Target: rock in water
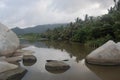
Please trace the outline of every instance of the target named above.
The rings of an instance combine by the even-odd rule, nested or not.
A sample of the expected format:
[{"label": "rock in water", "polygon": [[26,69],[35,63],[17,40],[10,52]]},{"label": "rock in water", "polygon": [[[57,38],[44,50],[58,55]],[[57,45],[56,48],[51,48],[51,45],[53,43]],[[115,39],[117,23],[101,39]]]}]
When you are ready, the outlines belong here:
[{"label": "rock in water", "polygon": [[33,55],[24,55],[23,58],[23,62],[24,66],[31,66],[35,64],[37,60],[37,58]]},{"label": "rock in water", "polygon": [[51,61],[46,63],[45,67],[48,72],[55,73],[62,73],[66,71],[70,68],[70,66],[62,61],[53,60]]},{"label": "rock in water", "polygon": [[119,43],[118,45],[114,42],[110,40],[111,41],[109,41],[102,46],[98,48],[89,54],[86,58],[86,62],[93,64],[104,65],[120,65],[120,50],[119,45],[120,47]]},{"label": "rock in water", "polygon": [[117,45],[117,48],[120,52],[120,42],[119,42],[115,45]]},{"label": "rock in water", "polygon": [[17,61],[17,63],[22,60],[22,56],[18,56],[14,57],[10,57],[3,59],[7,62],[12,63],[16,63]]},{"label": "rock in water", "polygon": [[11,64],[7,62],[3,62],[5,61],[1,62],[0,63],[0,73],[11,70],[18,68],[18,66],[13,64]]},{"label": "rock in water", "polygon": [[18,69],[11,70],[1,73],[0,74],[0,80],[22,80],[22,79],[25,75],[27,72],[27,70],[21,67],[16,68]]},{"label": "rock in water", "polygon": [[4,25],[0,23],[0,55],[9,56],[10,56],[14,53],[12,52],[16,52],[15,51],[19,46],[19,40],[15,33],[9,29]]},{"label": "rock in water", "polygon": [[62,61],[52,60],[47,60],[47,62],[45,66],[45,69],[49,72],[54,74],[58,74],[66,72],[70,67],[70,66]]}]

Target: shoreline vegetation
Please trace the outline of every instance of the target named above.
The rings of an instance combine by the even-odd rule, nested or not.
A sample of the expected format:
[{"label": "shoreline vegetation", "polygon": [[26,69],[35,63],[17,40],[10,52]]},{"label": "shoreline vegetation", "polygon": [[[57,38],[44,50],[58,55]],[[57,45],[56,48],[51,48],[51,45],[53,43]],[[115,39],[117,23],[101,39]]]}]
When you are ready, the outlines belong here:
[{"label": "shoreline vegetation", "polygon": [[100,16],[95,17],[93,16],[89,16],[86,14],[85,18],[83,19],[85,20],[83,20],[79,18],[76,19],[75,22],[72,22],[67,25],[67,27],[63,27],[63,26],[56,28],[55,28],[52,30],[48,29],[46,32],[41,34],[33,33],[21,35],[19,35],[20,38],[25,39],[32,41],[37,41],[35,40],[39,41],[54,40],[64,41],[65,40],[74,42],[78,42],[89,46],[98,46],[96,47],[100,46],[109,40],[114,40],[116,42],[120,41],[120,0],[118,2],[115,0],[114,1],[115,5],[109,9],[108,10],[108,14],[107,14]]}]

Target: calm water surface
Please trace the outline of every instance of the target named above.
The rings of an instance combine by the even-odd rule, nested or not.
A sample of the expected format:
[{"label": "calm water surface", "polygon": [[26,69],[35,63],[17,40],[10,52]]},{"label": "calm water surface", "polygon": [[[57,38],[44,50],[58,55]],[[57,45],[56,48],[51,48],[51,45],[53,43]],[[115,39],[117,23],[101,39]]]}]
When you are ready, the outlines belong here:
[{"label": "calm water surface", "polygon": [[[78,43],[71,43],[66,41],[62,42],[35,42],[31,43],[26,41],[22,41],[22,44],[30,44],[31,46],[23,49],[27,50],[31,50],[35,52],[34,55],[36,56],[37,60],[37,61],[34,65],[30,66],[22,66],[25,67],[28,71],[28,72],[22,80],[120,80],[120,75],[119,77],[120,71],[120,66],[111,67],[105,66],[100,66],[90,65],[85,63],[84,58],[95,48],[86,47]],[[45,68],[46,60],[66,60],[66,59],[70,61],[63,61],[66,63],[70,65],[70,69],[66,71],[60,72],[51,72],[46,70]]]}]

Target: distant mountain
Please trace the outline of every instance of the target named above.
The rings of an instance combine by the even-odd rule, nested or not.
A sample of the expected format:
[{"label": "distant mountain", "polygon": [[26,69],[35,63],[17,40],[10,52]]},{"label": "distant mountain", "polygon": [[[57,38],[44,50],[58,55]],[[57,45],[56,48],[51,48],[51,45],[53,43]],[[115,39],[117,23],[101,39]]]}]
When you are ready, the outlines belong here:
[{"label": "distant mountain", "polygon": [[47,29],[51,29],[51,30],[57,27],[65,26],[64,27],[68,24],[66,23],[63,24],[52,24],[42,25],[38,25],[34,27],[30,27],[22,29],[18,27],[12,29],[16,34],[20,35],[30,33],[42,33],[46,31]]}]

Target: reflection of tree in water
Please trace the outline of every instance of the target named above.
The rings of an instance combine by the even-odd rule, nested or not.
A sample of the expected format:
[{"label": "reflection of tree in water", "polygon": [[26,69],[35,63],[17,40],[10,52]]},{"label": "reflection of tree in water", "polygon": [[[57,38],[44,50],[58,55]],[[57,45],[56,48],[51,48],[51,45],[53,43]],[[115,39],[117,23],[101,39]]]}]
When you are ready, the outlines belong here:
[{"label": "reflection of tree in water", "polygon": [[74,55],[76,57],[76,61],[79,62],[79,60],[80,60],[86,57],[86,55],[90,53],[94,48],[91,48],[83,45],[79,43],[75,43],[66,41],[50,41],[36,42],[31,43],[31,42],[25,40],[20,42],[22,43],[20,44],[29,44],[33,45],[37,47],[48,48],[61,49],[59,50],[68,52],[70,57],[72,58]]},{"label": "reflection of tree in water", "polygon": [[86,55],[92,51],[93,49],[94,48],[87,47],[79,43],[74,43],[66,41],[50,41],[52,42],[47,41],[45,42],[47,46],[51,48],[60,49],[61,51],[65,51],[64,50],[69,53],[71,58],[74,56],[76,57],[76,60],[77,62],[82,59],[86,57]]},{"label": "reflection of tree in water", "polygon": [[86,64],[87,68],[88,68],[100,78],[103,80],[120,80],[120,74],[119,76],[120,72],[120,66],[101,66],[95,65],[91,65],[87,63]]}]

